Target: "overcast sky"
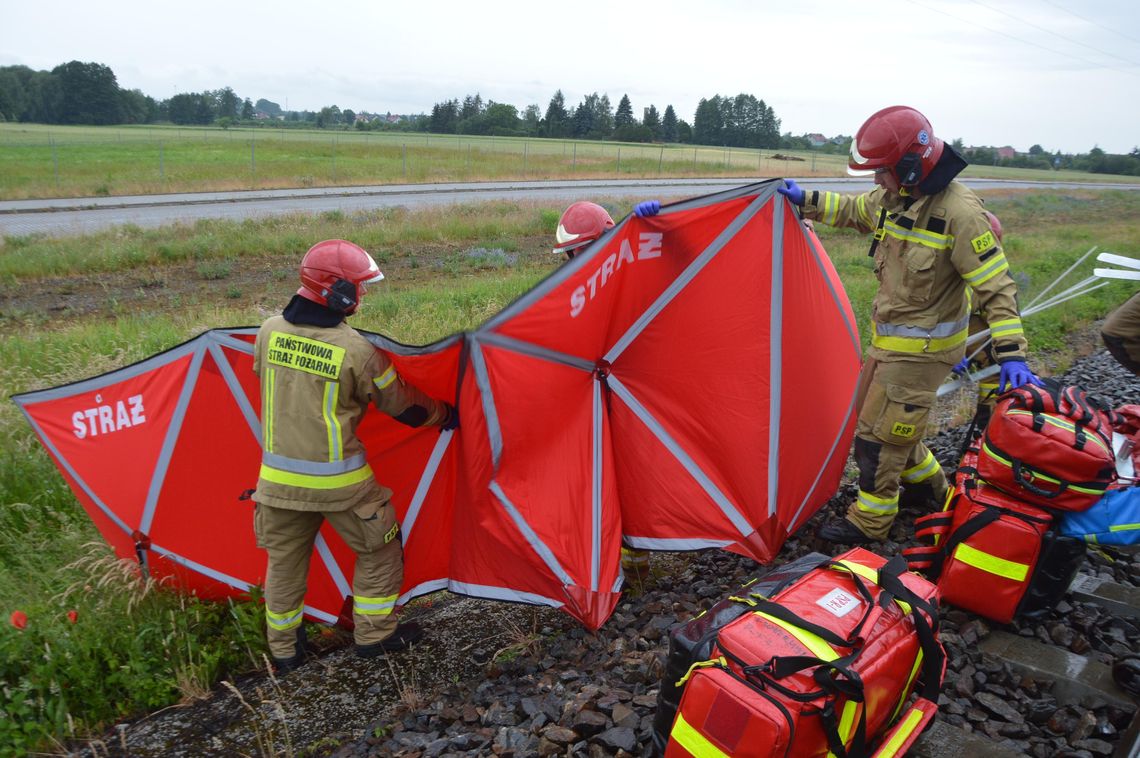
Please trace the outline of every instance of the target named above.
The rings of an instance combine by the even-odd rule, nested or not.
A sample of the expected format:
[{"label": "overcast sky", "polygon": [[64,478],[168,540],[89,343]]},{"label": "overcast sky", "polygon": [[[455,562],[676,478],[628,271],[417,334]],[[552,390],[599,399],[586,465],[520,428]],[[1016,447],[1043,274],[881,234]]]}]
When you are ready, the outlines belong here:
[{"label": "overcast sky", "polygon": [[929,116],[937,135],[975,145],[1012,145],[1022,151],[1037,143],[1051,151],[1086,152],[1096,144],[1110,152],[1128,152],[1140,144],[1140,5],[1136,0],[784,0],[655,0],[651,2],[383,2],[379,0],[177,2],[130,0],[36,3],[0,0],[0,65],[22,64],[41,71],[74,59],[109,64],[121,85],[163,99],[179,93],[232,87],[241,98],[265,98],[297,110],[317,110],[326,105],[384,113],[429,113],[434,103],[471,94],[523,108],[534,102],[544,110],[559,87],[570,107],[592,92],[607,93],[614,106],[627,93],[637,114],[652,103],[661,111],[669,104],[690,124],[699,98],[748,92],[766,101],[782,121],[782,132],[851,135],[871,112],[891,104],[913,105]]}]

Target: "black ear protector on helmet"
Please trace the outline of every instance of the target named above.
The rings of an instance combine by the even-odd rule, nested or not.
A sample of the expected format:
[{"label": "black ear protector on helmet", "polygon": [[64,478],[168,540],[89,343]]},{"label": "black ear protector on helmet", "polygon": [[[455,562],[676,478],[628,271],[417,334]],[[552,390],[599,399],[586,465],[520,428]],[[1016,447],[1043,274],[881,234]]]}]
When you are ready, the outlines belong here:
[{"label": "black ear protector on helmet", "polygon": [[918,153],[912,152],[908,152],[897,162],[894,168],[895,175],[901,186],[912,186],[918,184],[922,178],[922,156]]},{"label": "black ear protector on helmet", "polygon": [[346,313],[352,310],[358,303],[358,295],[357,286],[347,279],[339,278],[326,293],[326,301],[329,308],[340,313]]}]

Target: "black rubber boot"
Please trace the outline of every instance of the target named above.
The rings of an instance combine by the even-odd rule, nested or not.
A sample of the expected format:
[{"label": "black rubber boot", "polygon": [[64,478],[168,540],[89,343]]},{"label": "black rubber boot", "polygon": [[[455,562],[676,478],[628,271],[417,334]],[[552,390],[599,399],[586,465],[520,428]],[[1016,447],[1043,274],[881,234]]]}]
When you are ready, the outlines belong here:
[{"label": "black rubber boot", "polygon": [[869,544],[879,541],[866,535],[853,523],[844,517],[827,522],[818,530],[818,537],[828,542],[852,545]]},{"label": "black rubber boot", "polygon": [[400,623],[391,635],[382,641],[365,645],[356,645],[355,650],[357,656],[366,659],[375,657],[385,653],[398,652],[406,648],[423,637],[423,631],[419,625],[414,622]]}]

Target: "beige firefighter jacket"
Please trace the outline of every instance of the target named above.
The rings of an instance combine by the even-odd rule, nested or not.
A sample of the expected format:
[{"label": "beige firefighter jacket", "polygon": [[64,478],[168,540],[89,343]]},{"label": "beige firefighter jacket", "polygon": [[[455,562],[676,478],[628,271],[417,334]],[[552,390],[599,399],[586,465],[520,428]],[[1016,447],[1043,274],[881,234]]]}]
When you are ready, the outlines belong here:
[{"label": "beige firefighter jacket", "polygon": [[277,315],[263,323],[254,342],[254,370],[261,379],[263,459],[254,501],[270,506],[303,511],[341,511],[372,500],[386,500],[392,491],[378,484],[366,460],[364,447],[355,433],[371,399],[382,412],[412,426],[444,424],[448,407],[404,382],[388,359],[345,322],[328,328],[292,323]]},{"label": "beige firefighter jacket", "polygon": [[872,306],[873,329],[870,356],[880,361],[903,360],[933,360],[952,364],[963,358],[971,307],[966,289],[973,288],[973,305],[978,308],[990,327],[997,359],[1026,359],[1026,342],[1015,297],[1016,289],[1002,247],[992,231],[979,197],[961,183],[953,180],[942,192],[913,200],[890,193],[880,187],[858,196],[816,191],[806,192],[802,215],[826,224],[875,233],[874,270],[880,285]]}]

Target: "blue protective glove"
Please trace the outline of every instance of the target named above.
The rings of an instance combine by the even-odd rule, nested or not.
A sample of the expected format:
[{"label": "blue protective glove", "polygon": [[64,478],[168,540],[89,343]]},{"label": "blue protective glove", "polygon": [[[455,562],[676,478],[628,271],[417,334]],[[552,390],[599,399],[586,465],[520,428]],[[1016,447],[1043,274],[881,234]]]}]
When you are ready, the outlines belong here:
[{"label": "blue protective glove", "polygon": [[785,186],[777,188],[777,192],[786,196],[790,202],[798,206],[804,205],[805,193],[794,180],[786,179],[784,181]]},{"label": "blue protective glove", "polygon": [[970,362],[969,356],[965,357],[952,368],[952,373],[957,376],[962,376],[967,374]]},{"label": "blue protective glove", "polygon": [[1017,360],[1009,360],[1000,363],[999,393],[1003,393],[1009,389],[1015,389],[1026,384],[1041,386],[1041,380],[1031,372],[1025,361]]},{"label": "blue protective glove", "polygon": [[661,205],[658,200],[648,200],[639,203],[635,206],[634,213],[636,217],[647,217],[657,215],[660,210]]}]

